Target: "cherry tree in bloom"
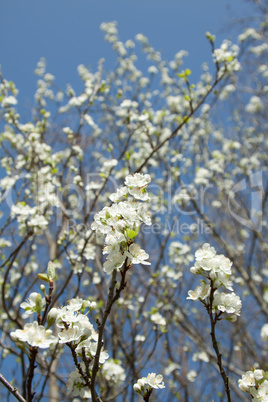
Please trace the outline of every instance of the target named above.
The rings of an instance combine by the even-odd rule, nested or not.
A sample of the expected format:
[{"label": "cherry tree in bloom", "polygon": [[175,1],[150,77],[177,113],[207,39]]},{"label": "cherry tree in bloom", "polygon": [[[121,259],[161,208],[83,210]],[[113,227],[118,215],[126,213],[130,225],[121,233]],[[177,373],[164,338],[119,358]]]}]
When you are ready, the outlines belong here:
[{"label": "cherry tree in bloom", "polygon": [[239,37],[221,41],[208,31],[204,39],[212,54],[203,57],[200,78],[187,67],[187,51],[181,48],[167,61],[142,33],[131,39],[120,38],[116,22],[104,22],[101,27],[114,55],[114,67],[110,71],[106,61],[101,59],[96,69],[78,65],[79,86],[68,84],[65,89],[60,89],[54,76],[48,72],[43,58],[36,64],[37,87],[31,112],[26,120],[16,85],[4,70],[0,82],[0,128],[1,160],[0,196],[1,208],[0,219],[1,277],[0,281],[1,375],[0,399],[7,400],[11,394],[20,401],[55,399],[71,402],[75,399],[128,401],[145,400],[219,400],[227,396],[227,401],[265,400],[267,384],[266,364],[268,352],[267,223],[267,77],[267,0],[255,1],[251,20],[242,18],[243,25],[236,24]]}]

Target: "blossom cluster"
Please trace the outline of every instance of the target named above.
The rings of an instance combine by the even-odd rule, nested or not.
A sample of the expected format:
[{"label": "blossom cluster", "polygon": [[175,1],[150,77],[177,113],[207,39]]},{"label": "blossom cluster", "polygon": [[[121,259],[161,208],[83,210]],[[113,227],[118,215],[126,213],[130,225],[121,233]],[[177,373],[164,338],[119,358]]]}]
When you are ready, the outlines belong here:
[{"label": "blossom cluster", "polygon": [[[43,349],[48,348],[53,344],[67,344],[76,356],[85,359],[87,364],[87,370],[92,370],[94,359],[97,349],[98,335],[88,317],[87,313],[96,307],[95,302],[79,298],[75,298],[68,301],[68,305],[61,308],[52,308],[47,315],[47,326],[46,328],[37,321],[25,324],[24,329],[18,329],[10,333],[11,337],[17,344],[21,348],[25,349],[25,343],[28,343],[31,347],[35,347]],[[68,389],[75,396],[79,395],[83,397],[87,397],[89,391],[87,391],[85,381],[77,369],[69,374]],[[26,315],[37,313],[39,319],[45,304],[43,299],[39,293],[33,292],[29,297],[27,302],[21,303],[20,307],[25,310]],[[108,353],[102,348],[99,359],[99,364],[104,364],[109,357]],[[52,330],[48,328],[55,323],[59,329],[57,337],[52,334]],[[120,368],[116,371],[114,368],[115,376],[121,374],[122,379],[124,374]],[[81,361],[81,367],[86,364]]]},{"label": "blossom cluster", "polygon": [[240,64],[237,59],[239,48],[237,45],[233,44],[232,45],[230,41],[226,40],[222,43],[222,44],[220,48],[214,50],[214,55],[213,53],[215,63],[219,63],[217,64],[222,66],[221,67],[222,71],[226,70],[230,73],[234,72],[239,71],[241,67]]},{"label": "blossom cluster", "polygon": [[[114,203],[109,207],[104,207],[99,213],[95,214],[91,227],[96,233],[106,235],[105,240],[106,245],[103,250],[103,254],[108,254],[107,258],[104,264],[104,271],[109,274],[115,269],[120,269],[128,257],[128,264],[139,264],[150,265],[150,262],[146,261],[150,256],[136,244],[134,244],[134,240],[138,233],[140,225],[144,223],[151,226],[151,219],[149,215],[145,204],[136,200],[147,201],[151,200],[146,190],[147,186],[151,180],[150,175],[137,173],[133,175],[128,175],[125,179],[125,186],[119,188],[116,193],[111,194],[109,198]],[[126,201],[119,201],[124,198]]]},{"label": "blossom cluster", "polygon": [[163,376],[159,374],[159,375],[154,374],[156,373],[149,373],[147,377],[143,377],[137,381],[138,382],[133,385],[133,389],[139,394],[143,396],[144,396],[149,393],[151,393],[153,389],[160,389],[165,388],[165,386],[163,380]]},{"label": "blossom cluster", "polygon": [[194,300],[201,300],[205,305],[209,305],[209,298],[213,289],[213,311],[220,314],[224,313],[228,314],[228,320],[235,321],[240,314],[241,306],[241,300],[234,292],[228,293],[220,292],[218,288],[223,287],[231,291],[233,290],[232,286],[232,282],[230,278],[232,262],[223,255],[217,255],[215,249],[206,242],[200,249],[196,251],[195,256],[196,261],[193,267],[190,269],[193,274],[201,275],[206,279],[200,281],[200,285],[194,290],[189,290],[187,299]]},{"label": "blossom cluster", "polygon": [[248,371],[242,375],[242,378],[238,380],[238,384],[240,389],[245,393],[249,393],[252,398],[252,402],[260,402],[258,401],[267,402],[268,400],[268,386],[267,373],[260,369],[256,369],[252,368],[252,370]]}]

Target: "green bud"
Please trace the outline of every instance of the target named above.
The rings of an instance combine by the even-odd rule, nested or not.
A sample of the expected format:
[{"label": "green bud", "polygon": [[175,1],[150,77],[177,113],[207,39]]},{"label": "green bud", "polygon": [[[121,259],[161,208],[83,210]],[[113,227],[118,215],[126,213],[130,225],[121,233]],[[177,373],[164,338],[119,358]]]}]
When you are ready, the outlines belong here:
[{"label": "green bud", "polygon": [[52,308],[49,312],[47,316],[47,326],[46,330],[47,329],[52,325],[53,325],[57,318],[58,314],[58,309],[56,308]]},{"label": "green bud", "polygon": [[212,43],[214,43],[214,42],[216,38],[216,36],[211,34],[210,32],[206,32],[206,36],[208,40]]},{"label": "green bud", "polygon": [[53,279],[51,280],[55,279],[55,265],[51,260],[48,264],[47,271],[49,280]]},{"label": "green bud", "polygon": [[40,287],[41,292],[45,295],[43,296],[46,296],[46,288],[44,284],[41,284]]},{"label": "green bud", "polygon": [[40,314],[43,306],[42,305],[42,298],[41,294],[38,293],[36,297],[35,303],[36,301],[36,308],[35,306],[36,312],[39,316]]},{"label": "green bud", "polygon": [[45,282],[49,282],[49,279],[47,274],[39,273],[38,276],[39,279],[45,281]]}]

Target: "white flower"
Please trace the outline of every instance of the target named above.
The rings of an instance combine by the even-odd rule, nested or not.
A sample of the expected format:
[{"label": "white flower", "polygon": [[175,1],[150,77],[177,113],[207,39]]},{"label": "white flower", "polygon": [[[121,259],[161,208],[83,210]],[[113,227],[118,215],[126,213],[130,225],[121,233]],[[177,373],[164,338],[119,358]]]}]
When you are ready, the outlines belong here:
[{"label": "white flower", "polygon": [[158,69],[153,65],[149,67],[148,70],[149,73],[154,75],[158,73]]},{"label": "white flower", "polygon": [[106,160],[103,164],[103,168],[108,169],[110,169],[114,167],[118,164],[118,161],[116,159],[112,159],[110,160]]},{"label": "white flower", "polygon": [[247,371],[246,373],[242,375],[242,379],[238,379],[239,388],[244,392],[245,392],[249,393],[252,398],[252,401],[257,402],[261,401],[264,402],[268,402],[268,381],[263,379],[264,375],[264,371],[260,369],[256,369],[252,368],[251,371]]},{"label": "white flower", "polygon": [[17,99],[13,96],[7,96],[6,98],[5,96],[1,103],[1,106],[4,107],[10,106],[12,105],[16,105],[17,103]]},{"label": "white flower", "polygon": [[[102,350],[100,354],[99,361],[100,364],[102,364],[109,358],[109,354],[106,351]],[[90,352],[92,356],[95,356],[97,349],[97,344],[95,341],[94,343],[92,342],[90,346]]]},{"label": "white flower", "polygon": [[232,263],[229,259],[222,255],[216,255],[212,258],[205,258],[201,260],[197,261],[196,265],[200,268],[202,268],[207,271],[212,271],[212,273],[217,273],[215,272],[223,271],[225,274],[230,275],[231,273],[231,269]]},{"label": "white flower", "polygon": [[151,263],[145,260],[149,258],[149,254],[148,254],[142,249],[141,249],[139,245],[135,244],[131,244],[129,248],[129,252],[126,252],[126,254],[130,259],[132,264],[138,264],[140,263],[146,265],[151,265]]},{"label": "white flower", "polygon": [[[258,389],[256,397],[260,399],[257,399],[257,401],[267,402],[268,400],[268,382],[267,380],[263,380],[265,381],[260,384]],[[255,374],[256,369],[254,372],[254,376]]]},{"label": "white flower", "polygon": [[47,348],[56,341],[56,337],[52,335],[52,330],[46,330],[42,325],[38,325],[37,321],[32,322],[34,323],[29,323],[25,325],[23,330],[18,329],[10,334],[12,339],[15,341],[19,341],[26,342],[32,346],[42,348]]},{"label": "white flower", "polygon": [[137,173],[133,175],[128,175],[125,179],[125,185],[128,187],[137,187],[142,188],[140,187],[145,187],[150,183],[151,179],[150,175],[148,174],[143,174]]},{"label": "white flower", "polygon": [[259,369],[255,369],[254,372],[254,378],[258,381],[262,379],[263,377],[263,370]]},{"label": "white flower", "polygon": [[261,337],[263,342],[267,341],[268,339],[268,324],[266,324],[262,327],[261,332]]},{"label": "white flower", "polygon": [[104,271],[108,274],[110,274],[113,270],[117,269],[117,270],[121,268],[123,265],[126,258],[125,254],[120,254],[122,253],[115,254],[114,252],[110,258],[110,255],[106,261],[105,261],[103,265]]},{"label": "white flower", "polygon": [[243,392],[247,392],[251,386],[255,386],[255,382],[254,373],[251,371],[247,371],[246,373],[242,375],[242,379],[239,379],[238,382],[239,387]]},{"label": "white flower", "polygon": [[161,314],[157,312],[157,313],[151,315],[151,319],[155,324],[160,325],[164,325],[164,326],[166,325],[166,321],[165,319]]},{"label": "white flower", "polygon": [[190,370],[187,374],[186,376],[189,382],[194,382],[196,378],[197,374],[195,370]]},{"label": "white flower", "polygon": [[137,342],[144,342],[146,339],[147,338],[143,335],[136,335],[135,340]]},{"label": "white flower", "polygon": [[160,375],[156,375],[155,373],[149,373],[147,377],[142,379],[147,381],[145,382],[150,385],[153,388],[158,389],[156,388],[162,389],[160,388],[165,388],[163,380],[163,376],[159,374]]},{"label": "white flower", "polygon": [[[215,277],[214,283],[215,287],[219,287],[222,285],[227,289],[231,291],[233,291],[232,282],[226,274],[220,271],[219,271]],[[212,275],[210,274],[211,279],[213,279]]]},{"label": "white flower", "polygon": [[261,111],[264,107],[262,101],[259,97],[255,96],[252,96],[250,99],[249,103],[246,106],[245,110],[249,113],[256,113]]},{"label": "white flower", "polygon": [[251,37],[252,38],[257,39],[255,40],[260,40],[261,38],[261,36],[255,29],[251,28],[246,28],[246,29],[243,33],[238,36],[238,40],[241,42],[242,42]]},{"label": "white flower", "polygon": [[[20,304],[20,307],[24,309],[25,309],[25,313],[29,315],[34,314],[32,313],[36,312],[36,299],[37,295],[41,295],[40,294],[36,292],[32,292],[34,293],[31,293],[27,301]],[[46,305],[45,298],[42,298],[42,306]]]},{"label": "white flower", "polygon": [[102,367],[101,372],[104,374],[105,378],[108,382],[117,383],[125,381],[126,377],[125,371],[123,367],[119,364],[121,362],[118,362],[112,359],[108,359],[110,360],[105,361]]},{"label": "white flower", "polygon": [[[78,371],[78,369],[75,369],[77,370],[71,372],[69,375],[67,384],[67,388],[69,395],[71,392],[73,396],[79,396],[83,398],[86,398],[91,399],[91,393],[82,377],[80,375]],[[83,362],[81,364],[83,371],[85,371],[85,366]]]},{"label": "white flower", "polygon": [[160,375],[156,375],[155,373],[149,373],[147,377],[144,377],[138,380],[133,386],[134,391],[144,396],[146,395],[147,390],[152,390],[153,388],[158,389],[165,388],[164,382],[162,381],[164,376]]},{"label": "white flower", "polygon": [[59,339],[59,343],[66,343],[74,341],[77,341],[84,333],[82,328],[78,325],[74,325],[73,327],[66,329],[65,329],[61,332],[58,335]]},{"label": "white flower", "polygon": [[89,321],[87,316],[84,315],[71,310],[68,310],[68,306],[64,306],[63,308],[58,309],[58,315],[56,321],[56,325],[60,328],[65,328],[67,323],[68,327],[69,326],[75,323],[80,323],[80,325],[82,321]]},{"label": "white flower", "polygon": [[227,258],[223,255],[216,255],[216,250],[207,243],[206,242],[195,254],[196,260],[195,265],[189,270],[194,274],[201,274],[213,280],[215,287],[223,286],[232,291],[232,282],[229,278],[231,273],[232,262]]},{"label": "white flower", "polygon": [[118,254],[120,251],[120,243],[126,240],[125,237],[122,233],[116,232],[117,233],[109,234],[107,235],[105,239],[106,245],[103,249],[102,253],[111,255],[112,254]]},{"label": "white flower", "polygon": [[149,195],[144,188],[145,187],[139,188],[133,187],[135,188],[129,188],[129,193],[136,199],[138,199],[144,201],[150,201],[150,199]]},{"label": "white flower", "polygon": [[72,311],[76,311],[80,310],[84,302],[84,300],[80,298],[74,298],[68,301],[67,310]]},{"label": "white flower", "polygon": [[228,294],[222,293],[218,293],[214,295],[213,305],[219,310],[223,312],[225,312],[229,314],[233,314],[239,316],[242,305],[241,300],[235,293]]},{"label": "white flower", "polygon": [[138,203],[136,210],[136,212],[138,216],[139,219],[147,225],[151,225],[152,223],[150,213],[148,211],[147,205],[142,203]]},{"label": "white flower", "polygon": [[126,197],[128,194],[128,188],[125,186],[118,188],[116,192],[117,193],[112,193],[109,197],[109,198],[112,202],[116,202],[121,201],[119,200],[123,197]]},{"label": "white flower", "polygon": [[216,255],[216,251],[215,251],[214,247],[212,247],[207,243],[206,243],[201,247],[203,248],[199,248],[196,252],[195,255],[196,260],[199,261],[205,258],[211,258],[215,256]]},{"label": "white flower", "polygon": [[41,229],[45,229],[49,223],[48,220],[42,215],[37,214],[35,215],[29,219],[28,223],[27,223],[29,227],[36,227]]},{"label": "white flower", "polygon": [[195,361],[201,360],[205,362],[209,362],[209,357],[206,352],[202,351],[198,353],[194,353],[193,356],[192,360]]},{"label": "white flower", "polygon": [[199,299],[204,300],[209,296],[210,292],[210,284],[205,283],[205,281],[201,281],[201,286],[199,286],[194,290],[192,290],[188,291],[188,295],[190,295],[186,298],[192,300],[197,300]]},{"label": "white flower", "polygon": [[195,183],[198,184],[202,185],[203,183],[204,185],[208,184],[208,180],[211,176],[211,172],[207,169],[203,168],[198,168],[197,173],[196,171],[196,176],[194,180]]}]

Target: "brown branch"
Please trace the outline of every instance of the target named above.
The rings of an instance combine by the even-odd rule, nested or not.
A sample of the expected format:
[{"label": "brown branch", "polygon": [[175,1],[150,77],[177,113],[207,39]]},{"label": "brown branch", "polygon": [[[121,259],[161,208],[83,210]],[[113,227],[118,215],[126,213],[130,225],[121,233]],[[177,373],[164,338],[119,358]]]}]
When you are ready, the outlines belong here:
[{"label": "brown branch", "polygon": [[16,323],[19,328],[22,328],[21,324],[17,318],[14,317],[13,318],[8,309],[6,303],[5,289],[8,276],[11,269],[15,260],[21,249],[33,233],[29,232],[17,247],[10,255],[2,264],[0,267],[0,269],[4,267],[8,262],[9,264],[5,273],[4,278],[2,285],[2,304],[5,312],[10,320]]},{"label": "brown branch", "polygon": [[215,331],[216,323],[218,320],[219,315],[215,314],[215,318],[212,311],[213,305],[213,301],[214,293],[216,289],[213,286],[213,282],[214,281],[210,280],[210,288],[209,305],[205,305],[208,312],[210,319],[211,330],[210,335],[211,335],[213,348],[216,354],[217,358],[217,362],[220,372],[221,376],[223,380],[228,402],[232,402],[231,396],[230,393],[229,380],[228,376],[227,376],[222,363],[222,356],[219,350],[218,344]]},{"label": "brown branch", "polygon": [[146,158],[142,164],[136,169],[135,173],[139,173],[151,158],[165,143],[170,141],[181,129],[189,120],[205,101],[206,99],[216,86],[221,80],[225,75],[224,71],[222,75],[218,76],[218,71],[214,82],[207,92],[194,108],[192,107],[190,112],[187,116],[183,118],[183,120],[173,131],[170,135],[170,136],[166,138],[155,147]]},{"label": "brown branch", "polygon": [[36,358],[38,352],[38,348],[36,347],[31,347],[30,349],[29,368],[28,372],[27,389],[27,393],[28,397],[27,401],[30,402],[32,401],[34,397],[34,393],[32,393],[32,383],[34,375],[34,370],[36,366],[35,364]]},{"label": "brown branch", "polygon": [[9,383],[1,373],[0,375],[0,381],[9,391],[9,392],[13,394],[18,401],[22,402],[26,402],[26,401],[22,395],[20,394],[18,390]]},{"label": "brown branch", "polygon": [[127,262],[129,258],[126,258],[124,265],[123,271],[120,271],[121,275],[121,279],[119,287],[115,290],[116,283],[117,283],[116,279],[116,275],[117,271],[115,270],[113,271],[107,300],[106,304],[105,309],[101,323],[99,323],[98,328],[98,341],[96,353],[94,360],[94,363],[92,371],[91,387],[92,401],[95,402],[102,402],[101,397],[96,396],[95,385],[95,381],[97,373],[99,369],[99,360],[102,346],[103,342],[103,334],[105,325],[108,317],[111,311],[112,307],[116,300],[118,300],[122,291],[126,285],[125,279],[127,271],[130,267]]},{"label": "brown branch", "polygon": [[149,400],[153,390],[153,388],[149,389],[148,389],[146,393],[143,397],[143,398],[145,402],[149,402]]}]

